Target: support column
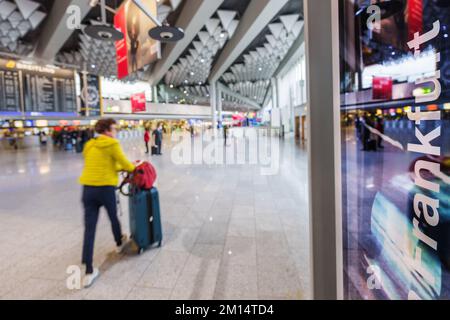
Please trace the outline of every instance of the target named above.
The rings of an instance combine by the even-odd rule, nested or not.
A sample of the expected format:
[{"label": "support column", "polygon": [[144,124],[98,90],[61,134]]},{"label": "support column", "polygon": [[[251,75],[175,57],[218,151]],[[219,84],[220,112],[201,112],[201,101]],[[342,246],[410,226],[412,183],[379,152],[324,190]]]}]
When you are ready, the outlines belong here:
[{"label": "support column", "polygon": [[217,113],[216,115],[217,107],[217,84],[218,83],[214,82],[210,84],[210,98],[212,118],[212,124],[213,132],[214,136],[216,136],[217,130]]},{"label": "support column", "polygon": [[222,91],[220,86],[217,86],[217,101],[218,117],[218,121],[222,127],[223,124],[223,117],[222,113],[223,109],[222,98]]},{"label": "support column", "polygon": [[279,101],[278,96],[279,98],[278,91],[278,86],[276,77],[271,79],[272,93],[272,108],[274,109],[279,108]]},{"label": "support column", "polygon": [[152,89],[153,99],[152,99],[154,103],[159,103],[158,92],[158,86],[153,86]]},{"label": "support column", "polygon": [[305,36],[307,71],[308,115],[309,126],[308,135],[309,181],[310,225],[313,295],[313,299],[323,299],[328,300],[341,299],[343,290],[342,251],[341,187],[340,183],[341,163],[340,155],[339,86],[339,40],[338,1],[332,0],[305,0],[304,4],[305,22]]}]

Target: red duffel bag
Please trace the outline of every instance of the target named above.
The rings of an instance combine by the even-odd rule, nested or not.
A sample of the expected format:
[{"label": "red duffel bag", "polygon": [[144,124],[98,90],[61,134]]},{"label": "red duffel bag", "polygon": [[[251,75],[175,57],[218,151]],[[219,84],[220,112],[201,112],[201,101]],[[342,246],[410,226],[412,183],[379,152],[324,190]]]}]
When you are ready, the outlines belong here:
[{"label": "red duffel bag", "polygon": [[153,165],[149,162],[145,161],[146,162],[140,162],[132,173],[127,175],[123,181],[119,188],[122,194],[129,195],[129,194],[123,191],[124,186],[128,184],[130,185],[131,189],[136,191],[143,190],[148,190],[152,189],[157,177],[156,171]]}]

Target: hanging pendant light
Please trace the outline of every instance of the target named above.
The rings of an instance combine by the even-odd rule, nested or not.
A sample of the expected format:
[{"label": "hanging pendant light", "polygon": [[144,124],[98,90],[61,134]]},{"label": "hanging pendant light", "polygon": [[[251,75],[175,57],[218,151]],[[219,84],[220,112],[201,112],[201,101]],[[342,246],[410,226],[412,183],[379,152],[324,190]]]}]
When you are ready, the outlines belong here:
[{"label": "hanging pendant light", "polygon": [[106,18],[106,13],[105,0],[101,0],[101,8],[102,22],[97,25],[90,25],[85,28],[84,31],[87,35],[94,39],[102,41],[118,41],[123,39],[124,37],[123,33],[118,30],[113,26],[107,23]]},{"label": "hanging pendant light", "polygon": [[133,0],[133,1],[147,17],[151,19],[157,26],[149,30],[149,36],[153,39],[162,42],[175,42],[179,41],[184,38],[184,30],[177,27],[171,26],[167,23],[162,23],[156,18],[147,9],[140,0]]},{"label": "hanging pendant light", "polygon": [[179,41],[184,38],[184,32],[181,28],[170,26],[167,24],[159,26],[158,26],[154,28],[149,31],[149,36],[155,40],[162,42],[175,42]]}]

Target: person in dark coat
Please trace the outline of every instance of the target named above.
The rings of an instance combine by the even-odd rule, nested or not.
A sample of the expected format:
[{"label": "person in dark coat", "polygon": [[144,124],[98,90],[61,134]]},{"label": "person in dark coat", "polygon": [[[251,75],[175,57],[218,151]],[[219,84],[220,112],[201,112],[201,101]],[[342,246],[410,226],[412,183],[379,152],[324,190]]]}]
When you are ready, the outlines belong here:
[{"label": "person in dark coat", "polygon": [[157,146],[158,150],[157,154],[160,155],[162,155],[162,147],[163,133],[163,129],[162,124],[159,124],[157,129],[154,130],[153,133],[155,145]]},{"label": "person in dark coat", "polygon": [[[379,117],[376,122],[376,129],[382,134],[384,134],[384,122],[383,118]],[[378,136],[377,138],[378,142],[377,140],[378,149],[379,148],[383,149],[385,147],[382,144],[383,141],[381,136]]]}]

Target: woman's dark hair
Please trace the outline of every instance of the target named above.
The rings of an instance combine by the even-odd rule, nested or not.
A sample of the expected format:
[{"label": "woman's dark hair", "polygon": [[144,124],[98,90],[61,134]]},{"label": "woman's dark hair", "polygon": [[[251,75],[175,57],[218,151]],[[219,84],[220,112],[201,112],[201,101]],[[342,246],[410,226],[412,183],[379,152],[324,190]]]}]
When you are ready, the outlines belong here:
[{"label": "woman's dark hair", "polygon": [[112,119],[102,119],[98,121],[95,126],[95,130],[98,134],[102,134],[111,130],[111,127],[112,125],[117,123],[116,120]]}]

